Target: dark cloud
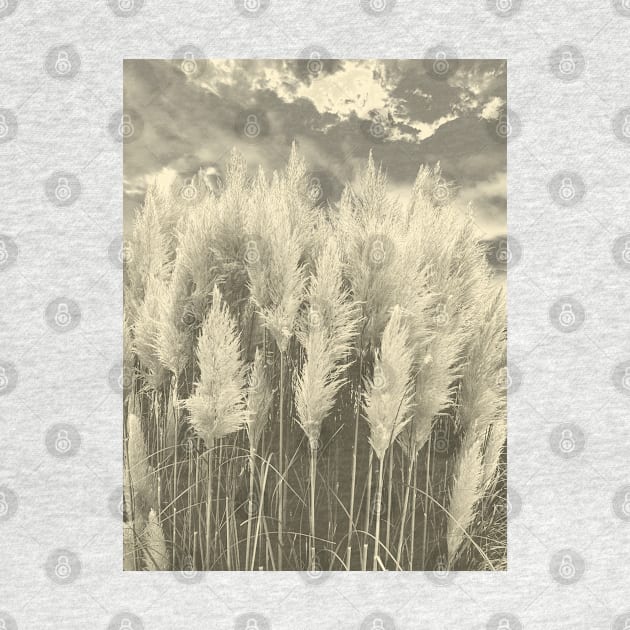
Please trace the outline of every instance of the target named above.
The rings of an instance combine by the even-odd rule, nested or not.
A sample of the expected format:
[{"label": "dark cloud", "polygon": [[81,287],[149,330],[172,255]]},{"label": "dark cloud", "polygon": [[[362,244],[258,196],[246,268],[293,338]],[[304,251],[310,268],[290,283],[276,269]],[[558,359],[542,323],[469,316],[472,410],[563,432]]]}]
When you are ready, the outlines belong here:
[{"label": "dark cloud", "polygon": [[456,72],[445,81],[433,78],[421,60],[354,63],[327,59],[309,67],[309,59],[293,60],[206,62],[194,78],[187,76],[178,62],[159,60],[126,60],[124,68],[124,107],[140,112],[144,126],[140,140],[124,145],[125,214],[128,219],[141,199],[148,181],[167,167],[183,178],[209,166],[220,172],[233,146],[241,152],[253,168],[260,164],[270,171],[284,166],[292,141],[297,141],[313,173],[317,174],[330,201],[338,200],[344,183],[353,181],[371,149],[387,170],[394,189],[401,190],[412,182],[420,165],[440,162],[446,177],[456,182],[461,198],[474,203],[484,222],[496,233],[505,231],[505,190],[495,181],[506,169],[505,143],[492,134],[493,119],[506,103],[506,74],[504,61],[460,61]]}]

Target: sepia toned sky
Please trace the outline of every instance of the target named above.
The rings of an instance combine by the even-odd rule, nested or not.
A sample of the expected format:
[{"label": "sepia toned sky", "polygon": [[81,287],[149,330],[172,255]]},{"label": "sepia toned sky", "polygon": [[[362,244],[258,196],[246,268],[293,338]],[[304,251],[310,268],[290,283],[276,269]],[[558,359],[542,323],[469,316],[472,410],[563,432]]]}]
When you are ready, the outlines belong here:
[{"label": "sepia toned sky", "polygon": [[440,162],[446,179],[452,186],[455,202],[466,212],[470,203],[482,238],[494,239],[506,233],[506,143],[496,130],[506,110],[506,66],[503,60],[459,60],[451,62],[446,73],[435,73],[432,60],[196,60],[193,64],[170,60],[126,60],[124,67],[124,104],[141,132],[124,146],[124,209],[126,225],[142,200],[148,183],[156,178],[162,182],[192,176],[200,167],[210,176],[221,175],[232,147],[237,147],[253,168],[260,164],[269,170],[283,167],[294,139],[331,201],[337,200],[346,182],[354,182],[371,149],[375,158],[387,170],[392,193],[404,202],[420,165]]}]

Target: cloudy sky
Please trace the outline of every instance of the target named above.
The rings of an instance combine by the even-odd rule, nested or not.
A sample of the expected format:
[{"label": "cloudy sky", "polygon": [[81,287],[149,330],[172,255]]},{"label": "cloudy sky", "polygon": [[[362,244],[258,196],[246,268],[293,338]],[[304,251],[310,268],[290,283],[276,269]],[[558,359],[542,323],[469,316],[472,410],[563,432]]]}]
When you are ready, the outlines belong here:
[{"label": "cloudy sky", "polygon": [[124,212],[127,225],[153,179],[164,182],[193,175],[200,167],[210,175],[222,173],[231,148],[237,147],[253,168],[259,164],[270,170],[283,167],[294,139],[332,202],[338,198],[344,184],[354,182],[371,149],[388,173],[392,193],[404,201],[420,165],[440,162],[446,179],[454,185],[455,202],[465,211],[470,203],[482,238],[494,239],[506,233],[506,144],[496,130],[506,112],[506,65],[502,60],[458,60],[437,68],[432,60],[198,60],[192,55],[182,55],[183,60],[126,60],[124,68],[124,104],[137,132],[124,146]]}]

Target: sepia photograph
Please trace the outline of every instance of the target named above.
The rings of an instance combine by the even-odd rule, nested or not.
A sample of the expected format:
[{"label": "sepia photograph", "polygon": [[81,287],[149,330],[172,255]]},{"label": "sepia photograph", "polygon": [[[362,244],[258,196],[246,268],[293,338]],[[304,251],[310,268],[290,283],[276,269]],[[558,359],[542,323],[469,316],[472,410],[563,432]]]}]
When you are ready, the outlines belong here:
[{"label": "sepia photograph", "polygon": [[507,242],[507,140],[510,133],[506,61],[446,58],[387,60],[330,59],[324,49],[308,49],[302,59],[205,59],[186,46],[169,60],[133,59],[124,60],[124,108],[112,122],[123,146],[124,235],[118,252],[124,271],[123,569],[174,571],[303,571],[315,576],[328,571],[506,571],[507,565],[507,394],[512,384],[507,369],[506,268],[514,255]]}]

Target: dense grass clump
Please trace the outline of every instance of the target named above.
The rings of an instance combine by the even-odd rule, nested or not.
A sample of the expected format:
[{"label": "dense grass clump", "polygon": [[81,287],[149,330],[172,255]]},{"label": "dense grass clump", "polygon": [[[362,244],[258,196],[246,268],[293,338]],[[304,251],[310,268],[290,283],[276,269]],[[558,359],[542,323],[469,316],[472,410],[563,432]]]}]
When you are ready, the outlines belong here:
[{"label": "dense grass clump", "polygon": [[358,185],[346,187],[339,204],[323,207],[312,200],[306,166],[293,147],[286,168],[269,177],[260,169],[252,178],[242,157],[233,152],[221,190],[209,191],[199,176],[184,191],[150,188],[127,240],[125,271],[125,417],[124,569],[173,570],[383,570],[504,569],[506,561],[506,389],[506,319],[504,291],[493,278],[472,221],[433,193],[441,176],[438,169],[420,168],[408,205],[401,205],[388,196],[386,175],[370,158]]}]

